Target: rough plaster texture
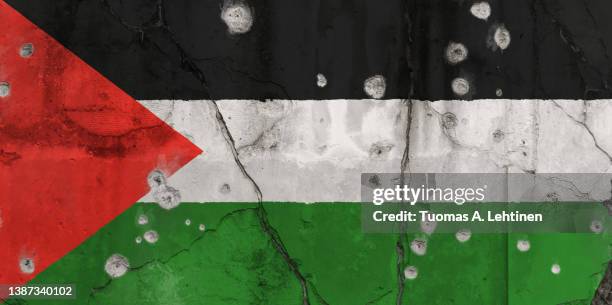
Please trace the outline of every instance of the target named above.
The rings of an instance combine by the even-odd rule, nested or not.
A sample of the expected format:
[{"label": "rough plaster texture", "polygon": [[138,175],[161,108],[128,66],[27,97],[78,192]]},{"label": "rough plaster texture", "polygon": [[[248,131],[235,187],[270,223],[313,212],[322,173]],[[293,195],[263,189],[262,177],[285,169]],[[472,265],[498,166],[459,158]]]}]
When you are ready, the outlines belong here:
[{"label": "rough plaster texture", "polygon": [[[410,110],[407,100],[358,100],[297,101],[277,100],[265,102],[225,100],[216,102],[233,139],[239,160],[261,190],[265,201],[319,202],[359,201],[361,172],[401,172],[402,157],[409,141],[406,171],[441,173],[558,173],[560,177],[568,173],[608,173],[611,167],[612,127],[607,119],[612,113],[612,100],[575,101],[563,100],[500,100],[413,102]],[[241,172],[231,153],[231,145],[224,138],[211,101],[174,101],[141,101],[145,106],[203,149],[205,152],[169,179],[169,183],[181,191],[182,200],[201,202],[229,201],[236,202],[257,200],[252,185]],[[573,186],[572,193],[584,193],[597,188],[597,192],[589,194],[590,198],[605,199],[610,196],[609,181],[594,175],[592,179]],[[410,136],[406,137],[408,120]],[[148,196],[142,201],[151,201]]]}]

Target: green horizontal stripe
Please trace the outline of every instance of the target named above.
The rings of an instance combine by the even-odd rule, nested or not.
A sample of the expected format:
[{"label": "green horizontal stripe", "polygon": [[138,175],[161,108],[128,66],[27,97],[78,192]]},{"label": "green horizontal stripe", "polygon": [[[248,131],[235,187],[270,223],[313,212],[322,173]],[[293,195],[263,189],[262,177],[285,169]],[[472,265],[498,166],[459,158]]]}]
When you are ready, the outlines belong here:
[{"label": "green horizontal stripe", "polygon": [[[39,275],[33,282],[40,284],[76,284],[77,296],[76,300],[9,300],[6,304],[246,304],[303,304],[300,283],[262,229],[256,204],[191,204],[185,203],[170,211],[160,209],[157,205],[138,203],[128,210],[66,256]],[[409,243],[420,234],[405,235],[401,242],[405,255],[401,260],[402,266],[415,265],[420,273],[416,280],[405,280],[403,304],[514,304],[518,305],[559,304],[574,300],[588,304],[601,278],[607,261],[611,259],[612,241],[609,234],[475,234],[465,243],[458,242],[453,234],[434,234],[428,238],[427,254],[421,257],[410,252]],[[361,209],[359,204],[294,204],[266,203],[267,218],[307,282],[310,304],[395,304],[398,292],[396,246],[398,234],[363,234],[361,228]],[[110,280],[104,269],[105,261],[116,252],[128,258],[131,269],[122,277]],[[159,233],[159,240],[154,244],[134,242],[148,229]],[[531,249],[524,253],[517,250],[516,241],[524,238],[530,239]],[[554,262],[563,268],[558,276],[549,270]],[[147,225],[138,225],[137,220],[142,213],[148,217]],[[205,231],[199,231],[199,223],[207,226]],[[188,227],[184,222],[187,218],[192,222]]]}]

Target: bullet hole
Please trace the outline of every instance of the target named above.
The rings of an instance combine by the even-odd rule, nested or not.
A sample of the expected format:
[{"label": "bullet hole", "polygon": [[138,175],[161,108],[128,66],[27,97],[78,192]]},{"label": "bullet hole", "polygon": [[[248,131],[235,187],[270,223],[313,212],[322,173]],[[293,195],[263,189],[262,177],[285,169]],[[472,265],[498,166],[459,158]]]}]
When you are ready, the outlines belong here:
[{"label": "bullet hole", "polygon": [[220,187],[219,192],[223,194],[227,194],[231,192],[231,188],[229,184],[225,183]]},{"label": "bullet hole", "polygon": [[143,214],[138,217],[137,222],[140,225],[144,225],[148,223],[148,218],[147,216]]},{"label": "bullet hole", "polygon": [[138,244],[142,243],[142,237],[138,236],[135,238],[135,242]]},{"label": "bullet hole", "polygon": [[391,151],[394,146],[394,145],[390,143],[377,142],[373,144],[372,145],[369,151],[369,156],[372,158],[382,157]]},{"label": "bullet hole", "polygon": [[470,11],[472,15],[479,19],[483,20],[487,20],[491,13],[491,8],[488,2],[476,2],[471,6]]},{"label": "bullet hole", "polygon": [[447,47],[445,53],[446,60],[447,60],[449,64],[454,65],[455,65],[466,60],[468,55],[468,51],[466,47],[463,44],[451,41]]},{"label": "bullet hole", "polygon": [[165,176],[162,172],[158,170],[154,170],[148,175],[147,180],[150,188],[153,189],[157,188],[161,186],[166,185],[166,181]]},{"label": "bullet hole", "polygon": [[526,152],[522,152],[523,156],[525,156],[526,158],[527,154]]},{"label": "bullet hole", "polygon": [[159,236],[157,232],[153,230],[148,230],[150,231],[145,232],[143,236],[145,241],[151,244],[153,244],[157,242],[159,238]]},{"label": "bullet hole", "polygon": [[22,273],[28,274],[32,274],[35,270],[35,265],[33,259],[28,257],[24,257],[20,259],[19,264],[20,269]]},{"label": "bullet hole", "polygon": [[318,73],[320,74],[317,74],[317,86],[321,88],[323,88],[327,85],[327,81],[326,77],[322,74]]},{"label": "bullet hole", "polygon": [[517,243],[517,249],[521,252],[525,252],[529,251],[530,247],[530,242],[527,240],[518,240]]},{"label": "bullet hole", "polygon": [[421,231],[426,234],[429,235],[431,235],[435,230],[437,226],[437,222],[433,221],[422,221],[420,224]]},{"label": "bullet hole", "polygon": [[372,175],[368,180],[370,186],[377,187],[381,186],[381,182],[379,176],[377,175]]},{"label": "bullet hole", "polygon": [[224,22],[228,28],[228,32],[231,34],[243,34],[248,32],[251,28],[253,24],[254,19],[253,12],[251,7],[245,3],[241,1],[235,1],[227,0],[224,4],[222,8],[221,14],[221,18]]},{"label": "bullet hole", "polygon": [[107,260],[104,268],[107,274],[112,278],[118,278],[124,275],[128,271],[129,267],[129,263],[126,257],[119,254],[112,254]]},{"label": "bullet hole", "polygon": [[590,230],[595,233],[598,234],[602,232],[603,230],[603,225],[601,221],[597,220],[593,220],[590,225]]},{"label": "bullet hole", "polygon": [[493,133],[493,137],[494,141],[495,142],[499,143],[500,142],[504,139],[505,135],[505,134],[502,130],[498,129]]},{"label": "bullet hole", "polygon": [[29,43],[24,43],[20,48],[19,52],[20,56],[24,58],[28,58],[32,56],[34,51],[34,47],[33,44]]},{"label": "bullet hole", "polygon": [[418,270],[417,267],[413,266],[407,266],[404,270],[404,274],[405,278],[409,280],[413,280],[417,278],[418,274]]},{"label": "bullet hole", "polygon": [[494,35],[494,39],[496,43],[500,49],[505,50],[509,45],[511,41],[511,37],[509,32],[505,27],[504,25],[500,25],[496,30]]},{"label": "bullet hole", "polygon": [[442,125],[444,129],[454,129],[457,125],[457,118],[455,114],[451,112],[447,112],[443,114],[441,118],[442,122]]},{"label": "bullet hole", "polygon": [[10,88],[11,90],[9,83],[5,82],[0,82],[0,98],[2,98],[6,97],[10,95]]},{"label": "bullet hole", "polygon": [[205,231],[206,227],[204,224],[200,224],[198,228],[200,231]]},{"label": "bullet hole", "polygon": [[558,193],[554,192],[550,192],[546,194],[546,196],[547,200],[553,202],[558,202],[560,198]]},{"label": "bullet hole", "polygon": [[488,38],[487,39],[487,43],[488,47],[494,51],[501,49],[502,51],[508,48],[510,44],[511,40],[511,36],[505,25],[501,24],[494,24],[489,30]]},{"label": "bullet hole", "polygon": [[186,219],[185,221],[185,225],[188,226],[192,225],[191,224],[191,220],[190,219]]},{"label": "bullet hole", "polygon": [[462,243],[467,242],[471,237],[471,231],[468,229],[461,229],[456,232],[455,236],[458,241]]},{"label": "bullet hole", "polygon": [[458,77],[458,78],[453,79],[451,83],[451,88],[454,94],[458,96],[464,96],[470,92],[470,85],[468,80],[467,79]]},{"label": "bullet hole", "polygon": [[417,255],[422,256],[426,254],[427,248],[427,241],[423,239],[415,239],[411,242],[410,247],[411,251]]},{"label": "bullet hole", "polygon": [[501,97],[503,96],[503,92],[502,89],[498,88],[497,90],[496,88],[496,95],[497,97]]},{"label": "bullet hole", "polygon": [[551,272],[556,275],[560,273],[561,272],[561,268],[559,264],[553,264],[551,268]]},{"label": "bullet hole", "polygon": [[369,78],[364,81],[364,92],[372,98],[377,99],[384,97],[386,89],[386,81],[384,77],[380,75],[376,75]]}]

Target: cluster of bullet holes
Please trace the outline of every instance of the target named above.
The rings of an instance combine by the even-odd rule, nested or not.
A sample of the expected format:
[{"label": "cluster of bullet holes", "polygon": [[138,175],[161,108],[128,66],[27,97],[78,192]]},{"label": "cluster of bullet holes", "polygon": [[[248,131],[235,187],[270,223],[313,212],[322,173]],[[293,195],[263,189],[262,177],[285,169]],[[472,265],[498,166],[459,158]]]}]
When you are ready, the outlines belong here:
[{"label": "cluster of bullet holes", "polygon": [[[491,26],[489,33],[485,42],[488,47],[494,51],[499,50],[504,50],[508,48],[511,41],[511,37],[510,33],[504,24],[500,24],[496,23]],[[468,50],[466,46],[459,42],[450,41],[445,51],[445,58],[448,64],[452,65],[456,65],[466,60],[468,56]],[[455,77],[451,82],[451,89],[455,96],[462,98],[468,98],[474,94],[475,89],[466,75]],[[491,7],[489,3],[485,1],[477,1],[472,4],[469,10],[472,15],[476,18],[487,22],[491,14]],[[497,97],[503,96],[503,92],[500,87],[494,92]]]},{"label": "cluster of bullet holes", "polygon": [[[428,244],[426,237],[417,237],[410,242],[410,249],[415,255],[422,256],[426,255]],[[472,233],[469,229],[461,229],[456,232],[455,236],[458,242],[465,243],[471,239]],[[417,278],[418,274],[418,267],[410,265],[405,267],[404,272],[404,277],[409,280],[413,280]],[[524,253],[529,251],[531,248],[531,244],[529,240],[525,239],[520,239],[516,241],[516,249],[520,252]],[[599,220],[593,220],[591,223],[590,228],[592,232],[598,234],[603,232],[603,223]],[[421,231],[429,235],[433,232],[433,228],[435,228],[435,223],[429,222],[421,222]],[[553,263],[550,268],[552,274],[557,275],[561,273],[561,266],[557,263]]]},{"label": "cluster of bullet holes", "polygon": [[[368,78],[364,81],[363,89],[366,95],[371,98],[376,99],[380,99],[384,97],[386,90],[386,80],[384,76],[380,75],[375,75]],[[328,82],[326,76],[320,73],[316,75],[316,84],[319,88],[323,88],[327,86]]]},{"label": "cluster of bullet holes", "polygon": [[153,193],[153,197],[160,207],[167,210],[172,209],[176,207],[180,204],[181,199],[180,192],[176,189],[172,187],[167,185],[165,176],[160,170],[155,170],[149,174],[148,179],[148,183]]},{"label": "cluster of bullet holes", "polygon": [[[24,58],[28,58],[32,56],[34,52],[34,48],[33,44],[29,43],[25,43],[20,47],[19,52],[20,56]],[[0,98],[5,98],[9,96],[11,92],[11,87],[9,82],[5,81],[0,81]]]},{"label": "cluster of bullet holes", "polygon": [[[411,241],[410,246],[411,252],[418,256],[422,256],[426,255],[428,246],[427,236],[423,237],[417,237]],[[460,229],[455,233],[456,240],[461,243],[466,243],[472,238],[472,232],[468,229]],[[404,277],[409,280],[413,280],[417,278],[418,274],[418,267],[410,265],[405,267],[404,272]],[[525,239],[520,239],[516,241],[516,249],[520,252],[524,253],[529,251],[531,248],[531,244],[529,240]],[[603,224],[598,220],[594,220],[591,224],[591,230],[595,233],[600,234],[603,230]],[[557,263],[553,263],[550,270],[555,275],[561,274],[561,266]],[[431,223],[425,226],[421,225],[421,231],[429,236],[432,232],[431,227]]]},{"label": "cluster of bullet holes", "polygon": [[[228,33],[233,35],[240,34],[244,34],[250,31],[254,23],[254,9],[243,0],[226,0],[221,8],[221,13],[220,17],[227,27]],[[380,99],[384,97],[386,90],[386,79],[381,75],[374,75],[364,81],[364,92],[370,97],[376,99]],[[320,73],[316,75],[316,83],[319,88],[323,88],[326,87],[328,83],[327,78],[322,74]]]},{"label": "cluster of bullet holes", "polygon": [[[138,235],[134,241],[138,244],[142,243],[144,236],[144,241],[145,241],[150,244],[153,244],[157,242],[159,238],[159,234],[154,230],[149,230],[144,233],[142,237]],[[147,216],[143,214],[142,214],[138,216],[137,221],[138,225],[144,226],[145,225],[149,224],[149,220]]]}]

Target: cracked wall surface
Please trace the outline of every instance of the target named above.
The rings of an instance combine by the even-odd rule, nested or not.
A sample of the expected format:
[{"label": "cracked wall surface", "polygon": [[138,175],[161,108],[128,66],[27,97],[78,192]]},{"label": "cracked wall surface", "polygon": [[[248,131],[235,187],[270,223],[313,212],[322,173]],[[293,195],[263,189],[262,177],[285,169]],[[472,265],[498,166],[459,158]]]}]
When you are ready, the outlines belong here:
[{"label": "cracked wall surface", "polygon": [[[399,172],[406,144],[409,148],[406,172],[459,173],[505,173],[550,174],[581,173],[604,174],[609,172],[612,165],[609,153],[612,149],[610,117],[612,110],[612,100],[579,101],[561,100],[519,100],[438,101],[434,102],[394,100],[267,101],[222,100],[217,102],[233,139],[240,161],[261,190],[266,201],[325,202],[354,202],[360,200],[360,174],[370,172]],[[169,180],[180,190],[184,201],[211,202],[228,201],[233,202],[257,200],[251,185],[241,172],[232,156],[230,147],[223,136],[211,102],[210,101],[141,101],[141,103],[204,150],[202,154]],[[600,186],[592,198],[609,199],[609,183],[602,174],[601,179],[589,182]],[[406,142],[406,128],[409,118],[410,113],[410,143]],[[595,187],[584,185],[588,190]]]},{"label": "cracked wall surface", "polygon": [[[6,0],[16,10],[205,151],[134,206],[35,279],[37,283],[70,281],[78,284],[77,304],[462,304],[602,304],[609,301],[610,235],[606,227],[597,234],[569,235],[508,234],[456,236],[448,234],[363,235],[359,221],[360,174],[364,172],[553,173],[555,181],[533,200],[547,199],[549,188],[565,199],[610,200],[610,180],[604,175],[577,184],[563,180],[566,173],[608,174],[612,162],[610,65],[611,5],[608,0],[570,1],[543,0],[489,1],[485,2],[436,0],[326,1],[246,0],[242,1],[88,0]],[[0,165],[7,166],[19,161],[19,156],[0,147]],[[0,98],[17,92],[0,79]],[[414,240],[424,241],[425,253],[413,251]],[[173,163],[161,155],[158,168]],[[8,304],[30,304],[38,301],[12,300]],[[33,56],[26,47],[20,57]],[[107,264],[122,272],[107,272]],[[136,183],[146,187],[144,178]]]}]

